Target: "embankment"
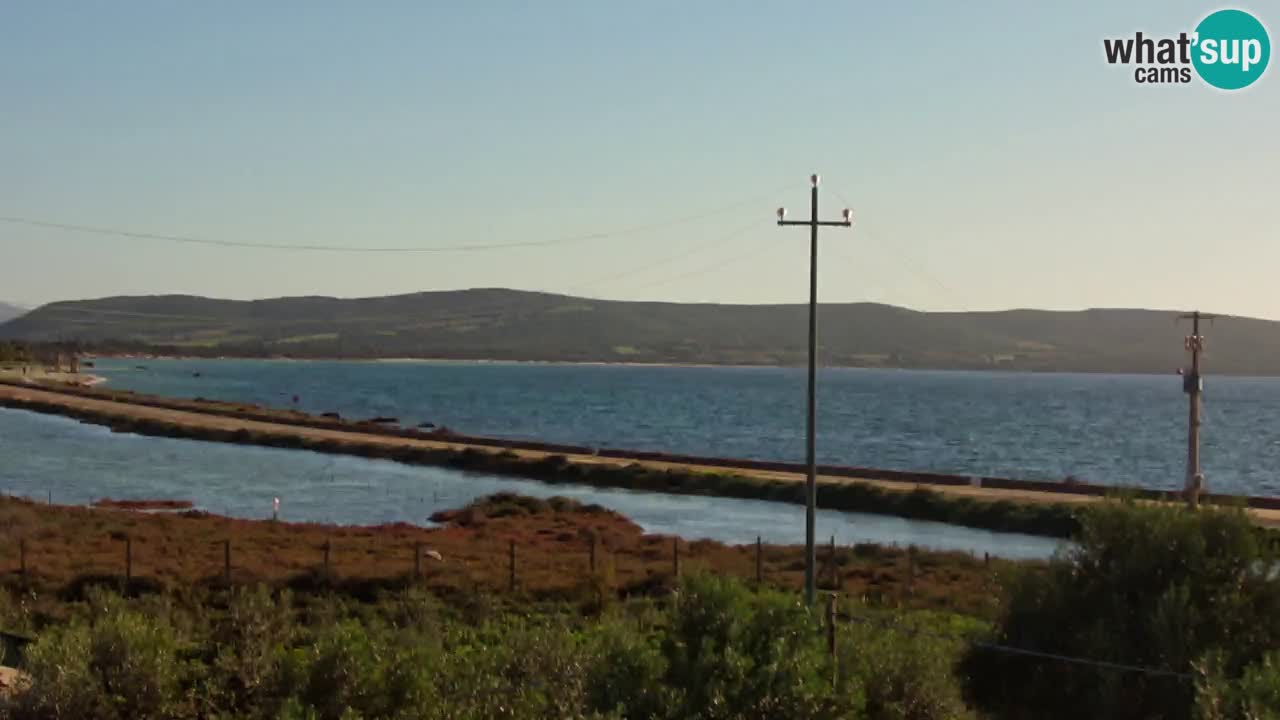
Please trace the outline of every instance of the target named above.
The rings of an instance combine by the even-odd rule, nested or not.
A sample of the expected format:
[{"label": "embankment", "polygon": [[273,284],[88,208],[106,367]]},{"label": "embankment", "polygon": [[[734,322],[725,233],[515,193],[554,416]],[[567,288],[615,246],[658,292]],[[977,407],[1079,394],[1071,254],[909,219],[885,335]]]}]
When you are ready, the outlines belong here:
[{"label": "embankment", "polygon": [[[73,417],[121,431],[149,435],[312,450],[535,479],[544,482],[803,503],[803,468],[794,464],[636,452],[462,436],[446,432],[425,432],[234,404],[143,396],[119,391],[0,383],[0,405]],[[819,506],[831,509],[885,514],[993,530],[1066,538],[1077,528],[1072,506],[1104,496],[1106,488],[1080,483],[1047,483],[823,466],[820,477]],[[1229,498],[1256,508],[1255,514],[1263,523],[1280,522],[1279,502],[1270,498]],[[1154,500],[1171,499],[1168,494],[1149,492],[1139,494]]]}]

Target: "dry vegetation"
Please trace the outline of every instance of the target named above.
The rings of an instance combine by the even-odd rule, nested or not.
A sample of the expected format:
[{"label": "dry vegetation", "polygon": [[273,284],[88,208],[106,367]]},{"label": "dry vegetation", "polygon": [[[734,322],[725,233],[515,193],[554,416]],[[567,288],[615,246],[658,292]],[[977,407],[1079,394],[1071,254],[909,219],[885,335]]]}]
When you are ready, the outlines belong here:
[{"label": "dry vegetation", "polygon": [[[660,594],[672,585],[677,544],[682,572],[706,570],[755,582],[756,548],[646,534],[631,521],[611,511],[565,499],[539,500],[502,494],[441,517],[448,524],[434,529],[401,524],[368,527],[239,520],[197,512],[153,514],[121,510],[44,505],[12,498],[0,499],[0,574],[8,584],[24,584],[63,597],[75,596],[83,585],[104,581],[123,582],[128,538],[134,590],[177,590],[190,586],[215,586],[224,582],[224,540],[231,543],[232,582],[236,584],[263,582],[304,588],[326,583],[336,591],[362,595],[414,583],[415,552],[422,548],[420,583],[437,593],[510,593],[509,552],[515,544],[518,594],[521,598],[602,600],[609,597]],[[832,565],[827,548],[820,548],[823,584],[870,600],[988,615],[993,610],[991,576],[1004,561],[985,561],[962,553],[940,553],[864,545],[838,548]],[[803,576],[801,547],[764,545],[760,551],[765,584],[798,589]],[[590,573],[592,536],[596,542],[597,572]],[[324,572],[326,543],[329,547],[329,575]],[[26,577],[20,571],[25,547]]]}]

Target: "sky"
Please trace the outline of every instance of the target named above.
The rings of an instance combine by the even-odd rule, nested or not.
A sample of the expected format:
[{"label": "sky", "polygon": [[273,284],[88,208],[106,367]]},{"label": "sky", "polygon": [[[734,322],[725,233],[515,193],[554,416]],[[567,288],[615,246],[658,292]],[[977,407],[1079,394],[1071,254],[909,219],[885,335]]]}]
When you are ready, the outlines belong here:
[{"label": "sky", "polygon": [[[1280,319],[1275,279],[1280,260],[1280,67],[1243,92],[1225,93],[1199,84],[1146,86],[1103,59],[1103,38],[1187,32],[1218,5],[1176,0],[1059,3],[814,0],[805,4],[703,0],[500,2],[176,2],[48,0],[0,4],[0,217],[246,244],[457,249],[440,252],[328,252],[194,244],[0,222],[0,299],[26,304],[122,294],[184,293],[243,299],[289,295],[363,296],[472,287],[510,287],[608,298],[747,303],[804,302],[808,291],[808,231],[775,226],[774,209],[785,204],[792,219],[808,216],[809,174],[820,173],[820,215],[829,220],[851,205],[857,226],[823,230],[820,240],[820,296],[825,302],[877,301],[926,310],[1117,307],[1188,308]],[[1257,0],[1247,8],[1278,33],[1280,3]]]}]

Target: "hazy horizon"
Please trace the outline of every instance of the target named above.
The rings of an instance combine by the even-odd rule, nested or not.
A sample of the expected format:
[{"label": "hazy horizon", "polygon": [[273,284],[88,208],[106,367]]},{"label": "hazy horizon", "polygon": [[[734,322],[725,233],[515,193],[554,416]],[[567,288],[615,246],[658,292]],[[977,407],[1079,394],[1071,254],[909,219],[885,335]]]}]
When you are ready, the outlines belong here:
[{"label": "hazy horizon", "polygon": [[[503,287],[471,287],[445,290],[424,290],[382,295],[357,295],[345,296],[321,294],[267,296],[248,298],[236,298],[195,295],[188,293],[150,293],[138,295],[119,295],[52,300],[37,306],[23,306],[0,299],[0,304],[24,309],[30,311],[49,304],[64,302],[92,302],[116,298],[192,297],[220,301],[247,302],[300,299],[364,300],[390,297],[426,294],[480,291],[501,291],[538,293],[609,302],[659,303],[740,306],[789,306],[806,305],[808,300],[770,302],[690,301],[659,299],[623,299],[557,292],[553,290],[531,290]],[[943,314],[975,312],[979,313],[1032,312],[1069,313],[1095,311],[1128,311],[1178,314],[1197,309],[1208,314],[1275,321],[1280,323],[1280,319],[1259,317],[1222,309],[1208,308],[1110,307],[1045,308],[1033,307],[1009,307],[971,310],[942,308],[936,309],[925,309],[871,300],[828,300],[819,298],[819,305],[842,305],[865,304],[883,305],[915,312]]]},{"label": "hazy horizon", "polygon": [[[780,3],[745,9],[723,1],[691,5],[665,1],[629,7],[576,2],[534,7],[389,3],[375,8],[234,2],[205,7],[144,1],[109,5],[11,5],[0,9],[0,79],[8,91],[0,128],[0,217],[132,233],[110,234],[0,221],[0,299],[31,307],[60,299],[178,293],[239,299],[320,294],[344,297],[483,287],[508,287],[621,300],[789,304],[807,299],[808,265],[806,231],[774,225],[775,206],[806,216],[810,172],[823,174],[820,213],[829,219],[851,204],[858,226],[822,232],[820,275],[823,302],[876,302],[927,311],[1117,308],[1203,309],[1280,320],[1271,274],[1280,263],[1274,195],[1280,184],[1280,138],[1268,130],[1280,116],[1275,68],[1245,92],[1218,92],[1202,86],[1142,86],[1103,58],[1103,39],[1132,33],[1177,34],[1219,6],[1192,2],[958,5],[939,1],[887,7],[823,0],[800,14]],[[348,252],[246,248],[235,244],[343,246]]]}]

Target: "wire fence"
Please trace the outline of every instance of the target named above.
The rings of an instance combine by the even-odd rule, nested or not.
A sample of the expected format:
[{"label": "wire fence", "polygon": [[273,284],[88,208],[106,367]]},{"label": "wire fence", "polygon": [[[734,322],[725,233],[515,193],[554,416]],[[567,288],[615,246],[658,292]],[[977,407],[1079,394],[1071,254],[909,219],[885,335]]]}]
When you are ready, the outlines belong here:
[{"label": "wire fence", "polygon": [[837,611],[835,616],[839,621],[857,623],[887,631],[915,637],[924,637],[945,641],[962,641],[975,648],[994,652],[1091,667],[1111,671],[1133,673],[1159,677],[1167,677],[1191,681],[1195,679],[1192,674],[1170,670],[1068,655],[977,640],[957,635],[951,635],[906,627],[883,619]]},{"label": "wire fence", "polygon": [[[1095,668],[1099,670],[1192,681],[1195,676],[1186,672],[1072,655],[984,640],[965,635],[937,632],[903,624],[901,613],[889,618],[840,610],[841,591],[825,591],[826,608],[823,632],[828,636],[830,653],[835,654],[841,623],[852,623],[885,632],[967,645],[975,649],[1050,662]],[[494,580],[496,547],[490,541],[486,560],[446,558],[424,539],[414,539],[395,544],[379,545],[380,569],[415,584],[452,569],[466,571],[463,565],[484,566]],[[257,575],[240,571],[236,541],[230,537],[220,540],[185,543],[176,553],[205,567],[203,581],[227,586],[262,581]],[[594,534],[583,539],[579,553],[561,552],[552,560],[559,575],[601,578],[613,550]],[[98,566],[93,576],[102,579],[117,578],[126,592],[147,581],[145,565],[140,565],[133,536],[123,531],[109,535],[118,549],[114,569]],[[337,585],[345,579],[340,575],[337,563],[343,544],[327,538],[319,543],[303,542],[311,550],[312,564],[307,573],[313,581]],[[667,552],[667,570],[657,572],[676,588],[699,544],[672,537],[663,539],[668,548],[650,547],[650,559]],[[505,558],[500,586],[487,589],[517,593],[524,590],[525,550],[513,539],[502,542]],[[41,567],[32,561],[32,550],[48,538],[38,535],[16,538],[17,566],[5,574],[15,574],[24,585],[36,579]],[[767,587],[773,579],[765,561],[766,547],[758,537],[754,546],[745,548],[755,556],[748,576],[757,587]],[[838,549],[833,540],[820,560],[819,576],[828,588],[840,588],[839,562]],[[910,547],[900,556],[906,564],[902,592],[913,594],[918,570],[917,551]],[[160,552],[153,541],[145,559],[155,562],[172,555],[172,547]],[[360,562],[371,550],[348,543],[348,569],[353,555]],[[697,570],[715,572],[719,569],[701,562],[696,565]],[[990,570],[991,557],[983,556],[983,566]],[[546,565],[546,555],[533,559],[537,564]],[[892,613],[901,608],[886,607]]]}]

